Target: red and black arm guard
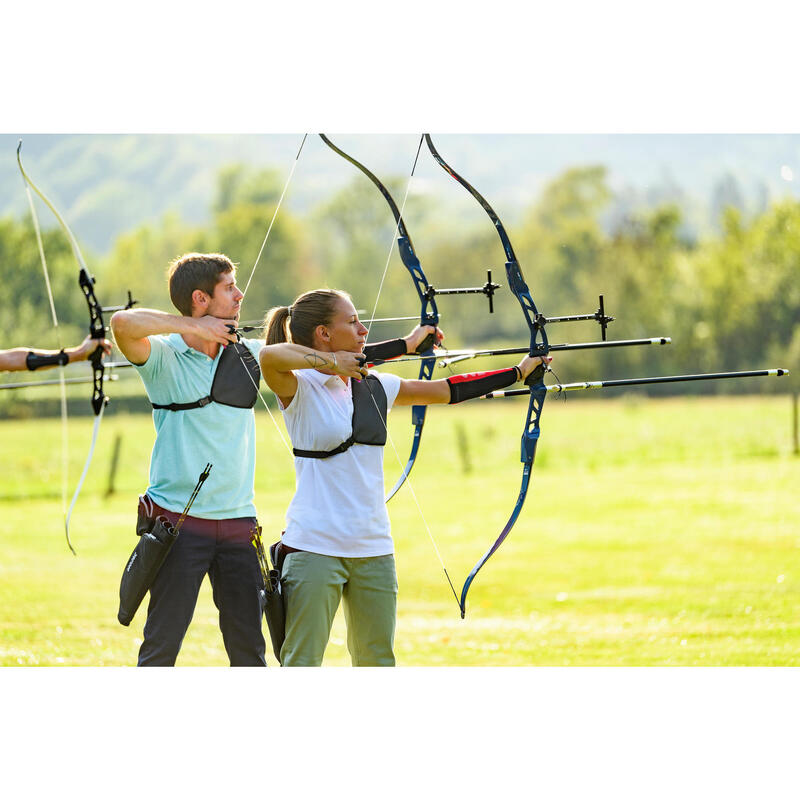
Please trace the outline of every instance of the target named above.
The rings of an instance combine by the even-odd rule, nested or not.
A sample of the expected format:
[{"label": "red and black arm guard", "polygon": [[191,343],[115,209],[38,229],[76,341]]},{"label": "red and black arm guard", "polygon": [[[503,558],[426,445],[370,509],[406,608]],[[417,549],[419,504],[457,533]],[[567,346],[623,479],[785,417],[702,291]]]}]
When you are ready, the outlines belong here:
[{"label": "red and black arm guard", "polygon": [[399,357],[407,354],[406,339],[399,338],[397,339],[384,341],[373,344],[367,344],[364,348],[363,354],[369,364],[375,364]]},{"label": "red and black arm guard", "polygon": [[480,397],[494,391],[510,386],[522,377],[518,366],[505,369],[485,372],[456,375],[447,378],[451,394],[450,404]]}]

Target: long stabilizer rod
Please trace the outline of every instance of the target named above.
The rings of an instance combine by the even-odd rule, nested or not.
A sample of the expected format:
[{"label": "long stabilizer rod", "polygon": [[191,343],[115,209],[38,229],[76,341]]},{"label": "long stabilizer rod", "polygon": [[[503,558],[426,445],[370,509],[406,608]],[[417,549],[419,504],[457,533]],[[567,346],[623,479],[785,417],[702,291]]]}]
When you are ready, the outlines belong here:
[{"label": "long stabilizer rod", "polygon": [[[0,384],[0,389],[15,389],[28,388],[36,386],[41,386],[60,385],[60,379],[52,379],[48,380]],[[64,384],[93,383],[94,380],[92,376],[86,376],[84,377],[64,378]],[[103,381],[116,381],[120,376],[112,374],[103,376]]]},{"label": "long stabilizer rod", "polygon": [[[561,393],[568,391],[599,389],[612,387],[693,381],[751,377],[783,376],[789,374],[789,369],[779,369],[717,373],[708,373],[674,376],[660,376],[654,377],[581,382],[565,384],[554,384],[546,386],[547,392]],[[529,395],[530,389],[519,389],[494,392],[484,396],[484,399]]]},{"label": "long stabilizer rod", "polygon": [[[550,351],[559,351],[597,349],[630,346],[663,345],[670,344],[672,340],[668,337],[653,337],[649,338],[622,340],[610,340],[594,342],[552,344],[548,347]],[[486,356],[521,354],[529,354],[529,346],[509,348],[480,350],[470,350],[464,349],[435,351],[434,355],[439,360],[439,366],[445,366],[463,360]],[[427,356],[412,355],[381,362],[394,364],[409,361],[417,361]]]},{"label": "long stabilizer rod", "polygon": [[[549,346],[549,351],[561,351],[609,348],[631,346],[662,345],[671,343],[671,337],[654,337],[650,338],[623,340],[606,340],[598,342],[571,343],[555,344]],[[448,366],[461,361],[477,357],[518,354],[528,353],[530,348],[522,347],[485,351],[468,351],[441,358],[439,362],[440,367]]]}]

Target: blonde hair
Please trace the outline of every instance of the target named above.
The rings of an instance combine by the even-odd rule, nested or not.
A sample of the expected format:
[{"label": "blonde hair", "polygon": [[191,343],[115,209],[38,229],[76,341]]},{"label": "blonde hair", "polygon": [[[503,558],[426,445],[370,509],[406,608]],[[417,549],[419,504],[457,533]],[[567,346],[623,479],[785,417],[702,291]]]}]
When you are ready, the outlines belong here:
[{"label": "blonde hair", "polygon": [[288,341],[308,347],[314,347],[314,332],[318,325],[329,325],[333,319],[338,301],[342,299],[350,300],[350,296],[344,292],[336,290],[314,290],[300,295],[291,306],[280,306],[270,309],[265,317],[266,335],[266,343],[269,345]]}]

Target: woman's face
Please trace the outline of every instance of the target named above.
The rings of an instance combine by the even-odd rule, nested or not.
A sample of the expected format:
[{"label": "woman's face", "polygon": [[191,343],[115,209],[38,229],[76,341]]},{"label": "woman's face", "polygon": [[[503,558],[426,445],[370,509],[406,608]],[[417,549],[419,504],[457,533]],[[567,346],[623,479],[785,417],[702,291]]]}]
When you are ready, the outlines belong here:
[{"label": "woman's face", "polygon": [[365,344],[368,330],[359,320],[355,307],[350,300],[342,297],[337,301],[334,315],[329,325],[317,327],[317,334],[330,351],[337,351],[362,352]]}]

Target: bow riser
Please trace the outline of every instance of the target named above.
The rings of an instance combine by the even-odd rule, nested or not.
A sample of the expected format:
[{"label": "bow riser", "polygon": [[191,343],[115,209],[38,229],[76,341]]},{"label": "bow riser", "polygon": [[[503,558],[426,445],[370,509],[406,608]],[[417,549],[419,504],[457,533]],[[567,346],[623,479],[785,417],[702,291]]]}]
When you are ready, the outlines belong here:
[{"label": "bow riser", "polygon": [[[530,333],[530,342],[528,352],[530,356],[546,356],[549,352],[549,344],[546,332],[540,321],[540,315],[532,297],[503,224],[490,204],[474,187],[447,164],[435,148],[429,134],[424,134],[427,144],[433,157],[446,172],[470,192],[491,219],[503,246],[506,256],[505,268],[509,287],[519,303]],[[543,377],[546,368],[541,364],[526,379],[530,396],[527,416],[521,440],[520,454],[523,465],[523,476],[519,495],[511,516],[495,542],[473,568],[463,586],[460,603],[462,619],[465,615],[468,590],[475,577],[485,563],[504,541],[513,527],[523,507],[528,489],[540,431],[539,421],[546,393]]]},{"label": "bow riser", "polygon": [[531,387],[526,429],[521,438],[521,462],[526,463],[533,463],[540,434],[539,422],[544,402],[547,395],[547,389],[543,382],[539,382]]},{"label": "bow riser", "polygon": [[517,297],[526,320],[531,336],[529,355],[546,355],[549,351],[549,344],[545,327],[538,324],[539,313],[528,288],[517,261],[505,263],[506,274],[512,293]]},{"label": "bow riser", "polygon": [[403,263],[410,274],[422,306],[420,316],[421,324],[438,325],[439,319],[438,309],[435,300],[428,293],[428,282],[422,270],[419,260],[414,251],[408,238],[400,237],[397,242],[400,256]]},{"label": "bow riser", "polygon": [[[97,340],[105,339],[105,326],[102,314],[103,310],[94,293],[94,286],[95,280],[83,266],[79,273],[79,284],[87,303],[90,317],[89,329],[91,338]],[[93,394],[91,403],[95,415],[100,414],[101,409],[108,403],[108,399],[103,390],[103,383],[104,369],[102,348],[98,346],[89,358],[93,371]]]}]

